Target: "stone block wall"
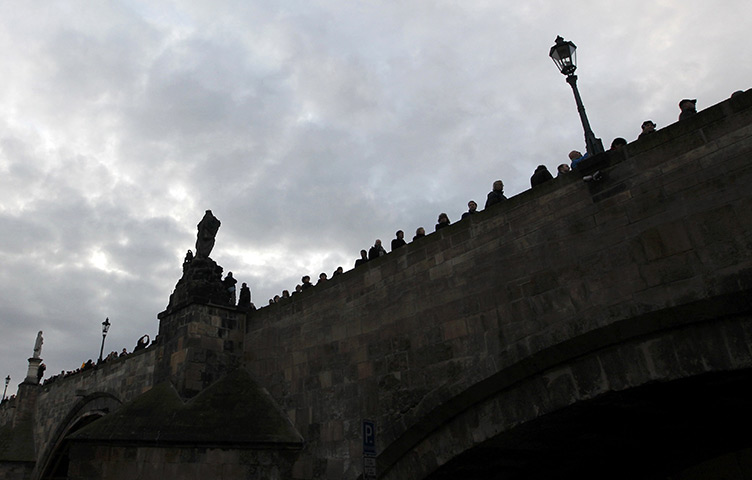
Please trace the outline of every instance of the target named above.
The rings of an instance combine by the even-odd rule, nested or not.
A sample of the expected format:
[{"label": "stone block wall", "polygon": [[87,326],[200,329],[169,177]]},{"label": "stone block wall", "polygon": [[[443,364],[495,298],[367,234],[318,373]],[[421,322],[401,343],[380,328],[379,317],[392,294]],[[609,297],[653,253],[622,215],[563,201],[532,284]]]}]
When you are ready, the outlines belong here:
[{"label": "stone block wall", "polygon": [[148,390],[152,387],[155,358],[155,346],[105,363],[95,369],[84,371],[42,386],[34,386],[38,391],[38,398],[36,402],[34,436],[37,451],[40,456],[47,447],[57,441],[55,437],[71,418],[72,411],[84,398],[93,394],[102,393],[110,395],[122,403],[129,401]]},{"label": "stone block wall", "polygon": [[361,472],[361,419],[376,420],[379,452],[434,412],[452,409],[452,400],[481,382],[539,352],[549,351],[612,325],[616,342],[620,335],[630,336],[629,319],[708,298],[752,292],[752,117],[752,96],[749,92],[627,146],[624,150],[596,157],[583,166],[584,172],[602,170],[602,181],[585,183],[576,172],[524,193],[312,289],[249,315],[245,340],[245,366],[282,406],[307,442],[307,449],[293,467],[293,478],[354,478]]},{"label": "stone block wall", "polygon": [[160,314],[159,345],[156,361],[155,384],[169,379],[184,398],[191,398],[212,383],[218,380],[233,368],[240,366],[243,347],[243,334],[245,326],[245,313],[234,308],[210,305],[191,304],[178,310]]},{"label": "stone block wall", "polygon": [[7,480],[26,480],[30,477],[33,466],[33,464],[22,462],[2,462],[0,465],[0,478]]},{"label": "stone block wall", "polygon": [[253,480],[282,480],[291,478],[290,471],[294,454],[264,450],[247,450],[222,447],[205,447],[171,446],[149,447],[93,446],[85,444],[74,444],[71,452],[72,462],[69,469],[69,480],[131,480],[135,478],[144,480],[185,479],[205,479],[228,480],[242,479]]},{"label": "stone block wall", "polygon": [[7,425],[12,421],[15,412],[16,404],[15,398],[11,400],[9,399],[0,404],[0,426]]}]

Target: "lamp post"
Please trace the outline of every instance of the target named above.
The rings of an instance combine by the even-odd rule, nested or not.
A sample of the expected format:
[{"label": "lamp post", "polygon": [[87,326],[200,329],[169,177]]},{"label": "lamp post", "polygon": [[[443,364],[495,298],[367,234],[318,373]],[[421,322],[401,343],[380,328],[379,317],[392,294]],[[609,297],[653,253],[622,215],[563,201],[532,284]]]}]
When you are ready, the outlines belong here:
[{"label": "lamp post", "polygon": [[577,77],[574,73],[576,69],[576,47],[573,42],[564,40],[561,36],[557,36],[555,45],[551,47],[549,55],[552,59],[562,74],[567,76],[566,80],[572,88],[584,131],[587,150],[590,156],[596,155],[603,152],[604,150],[601,140],[596,138],[590,126],[577,86]]},{"label": "lamp post", "polygon": [[10,375],[8,375],[5,379],[5,387],[3,395],[2,400],[5,400],[6,398],[7,389],[11,379]]},{"label": "lamp post", "polygon": [[105,338],[111,324],[110,323],[108,317],[107,317],[105,321],[102,324],[102,341],[98,363],[102,363],[103,347],[104,349]]}]

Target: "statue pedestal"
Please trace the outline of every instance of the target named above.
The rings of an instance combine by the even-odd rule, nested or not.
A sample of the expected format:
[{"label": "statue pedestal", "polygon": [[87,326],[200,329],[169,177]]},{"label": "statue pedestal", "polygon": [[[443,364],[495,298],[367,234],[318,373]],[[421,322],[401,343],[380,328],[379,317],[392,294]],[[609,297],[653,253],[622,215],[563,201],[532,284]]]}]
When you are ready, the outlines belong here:
[{"label": "statue pedestal", "polygon": [[210,258],[206,257],[196,257],[189,263],[183,264],[183,275],[176,285],[168,304],[167,311],[171,312],[193,303],[210,304],[225,306],[235,306],[227,289],[222,282],[222,276],[223,268]]},{"label": "statue pedestal", "polygon": [[27,375],[23,383],[38,384],[39,382],[38,377],[37,377],[40,364],[42,363],[42,359],[33,357],[28,359],[29,366],[28,367]]}]

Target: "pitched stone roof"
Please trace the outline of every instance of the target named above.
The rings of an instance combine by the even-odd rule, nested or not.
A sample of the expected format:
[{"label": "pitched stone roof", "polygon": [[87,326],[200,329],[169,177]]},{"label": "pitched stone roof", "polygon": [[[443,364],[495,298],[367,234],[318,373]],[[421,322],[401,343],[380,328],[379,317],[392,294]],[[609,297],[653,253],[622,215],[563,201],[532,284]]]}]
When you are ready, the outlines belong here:
[{"label": "pitched stone roof", "polygon": [[140,443],[179,444],[185,443],[207,445],[261,446],[265,445],[292,448],[302,448],[303,439],[267,391],[253,381],[247,371],[238,368],[185,403],[169,382],[161,383],[114,412],[83,428],[69,437],[72,441],[136,442]]}]

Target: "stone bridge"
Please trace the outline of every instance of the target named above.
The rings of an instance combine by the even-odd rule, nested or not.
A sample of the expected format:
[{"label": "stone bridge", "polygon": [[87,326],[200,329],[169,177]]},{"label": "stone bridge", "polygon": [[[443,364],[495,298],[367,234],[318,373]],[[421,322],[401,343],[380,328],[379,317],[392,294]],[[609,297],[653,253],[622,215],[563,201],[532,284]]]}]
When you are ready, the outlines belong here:
[{"label": "stone bridge", "polygon": [[[160,342],[139,355],[72,380],[49,386],[23,385],[13,411],[4,409],[2,436],[33,440],[23,459],[0,441],[0,469],[21,478],[160,478],[433,479],[542,478],[748,478],[752,473],[750,449],[752,346],[752,92],[747,92],[618,150],[588,159],[580,171],[535,188],[280,303],[251,313],[194,299],[160,313]],[[376,426],[374,470],[364,468],[363,420]],[[600,181],[583,182],[582,176],[600,170]]]}]

